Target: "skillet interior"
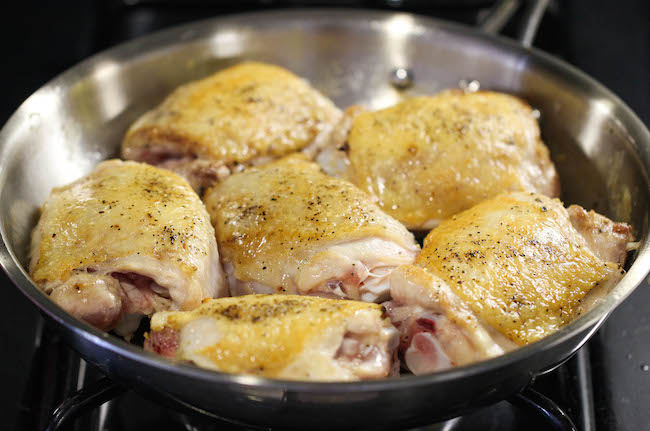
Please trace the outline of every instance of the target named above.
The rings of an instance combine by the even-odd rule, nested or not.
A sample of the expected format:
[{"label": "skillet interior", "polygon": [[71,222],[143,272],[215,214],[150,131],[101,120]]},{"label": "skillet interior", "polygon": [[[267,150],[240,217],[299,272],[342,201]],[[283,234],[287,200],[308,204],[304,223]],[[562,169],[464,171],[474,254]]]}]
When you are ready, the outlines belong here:
[{"label": "skillet interior", "polygon": [[[12,280],[45,314],[59,323],[66,338],[82,355],[115,378],[137,385],[142,391],[179,399],[212,413],[252,423],[298,427],[313,423],[315,413],[324,416],[320,428],[427,423],[506,396],[521,387],[534,375],[553,367],[575,351],[648,272],[648,253],[646,245],[649,188],[650,136],[640,121],[612,93],[563,63],[499,38],[485,36],[471,29],[405,14],[330,10],[250,14],[212,20],[176,28],[117,47],[83,62],[45,85],[25,102],[0,132],[0,218],[3,241],[0,260]],[[30,232],[36,222],[38,208],[54,186],[65,184],[89,172],[98,161],[118,154],[120,140],[129,124],[178,85],[245,59],[254,59],[282,65],[305,77],[342,107],[359,102],[376,109],[396,102],[402,95],[389,84],[388,75],[393,67],[412,67],[416,84],[408,93],[426,94],[457,85],[460,79],[477,79],[483,88],[507,91],[521,96],[541,112],[542,133],[561,175],[564,201],[594,209],[613,218],[632,223],[643,243],[627,276],[602,305],[553,336],[500,358],[430,376],[367,383],[323,384],[272,381],[250,377],[225,375],[168,363],[72,319],[56,307],[32,285],[25,273]]]}]

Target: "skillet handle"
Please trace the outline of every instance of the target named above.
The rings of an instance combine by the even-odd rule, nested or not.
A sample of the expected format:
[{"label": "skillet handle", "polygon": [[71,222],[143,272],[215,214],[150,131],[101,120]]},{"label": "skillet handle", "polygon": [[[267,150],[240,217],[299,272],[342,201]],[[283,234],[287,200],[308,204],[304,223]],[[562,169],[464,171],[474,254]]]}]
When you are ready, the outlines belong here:
[{"label": "skillet handle", "polygon": [[[549,4],[550,0],[528,0],[522,17],[522,21],[517,36],[517,40],[525,47],[531,47],[540,23],[545,11]],[[479,23],[479,27],[488,34],[495,34],[499,33],[519,8],[521,3],[521,0],[499,0],[489,12],[483,20]]]}]

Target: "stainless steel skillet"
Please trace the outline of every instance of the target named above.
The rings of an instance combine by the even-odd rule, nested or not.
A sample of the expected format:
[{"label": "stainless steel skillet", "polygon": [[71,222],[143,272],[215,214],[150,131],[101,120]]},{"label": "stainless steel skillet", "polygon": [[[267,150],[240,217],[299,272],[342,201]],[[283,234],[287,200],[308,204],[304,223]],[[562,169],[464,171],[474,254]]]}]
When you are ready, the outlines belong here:
[{"label": "stainless steel skillet", "polygon": [[[77,352],[113,379],[152,395],[190,405],[214,415],[253,425],[298,428],[383,428],[397,425],[404,427],[440,420],[504,398],[525,386],[533,377],[556,366],[577,350],[626,296],[638,285],[650,268],[650,251],[647,243],[650,155],[650,134],[634,114],[613,94],[575,69],[544,54],[476,30],[406,14],[343,10],[247,14],[216,19],[180,27],[128,43],[86,60],[42,87],[21,106],[0,132],[0,263],[18,288],[54,323]],[[244,59],[254,59],[280,64],[305,77],[342,106],[360,102],[374,108],[390,105],[402,96],[387,80],[393,67],[411,67],[415,77],[414,93],[429,93],[458,85],[459,79],[477,79],[483,87],[511,92],[524,98],[541,112],[542,133],[561,174],[565,203],[577,203],[633,224],[642,242],[624,279],[598,307],[549,338],[504,356],[481,363],[427,376],[358,383],[312,383],[288,382],[210,372],[189,366],[169,363],[115,337],[100,332],[68,316],[36,289],[25,272],[30,235],[39,207],[54,186],[65,184],[90,171],[99,160],[117,155],[122,134],[137,116],[160,101],[173,87]]]}]

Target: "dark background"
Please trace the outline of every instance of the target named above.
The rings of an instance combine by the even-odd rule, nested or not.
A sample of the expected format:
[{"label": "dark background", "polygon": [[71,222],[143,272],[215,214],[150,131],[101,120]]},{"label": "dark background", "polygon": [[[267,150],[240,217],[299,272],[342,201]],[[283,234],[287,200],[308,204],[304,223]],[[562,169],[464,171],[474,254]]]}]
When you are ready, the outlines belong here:
[{"label": "dark background", "polygon": [[[4,123],[24,99],[53,77],[93,53],[151,30],[201,17],[208,17],[263,6],[288,6],[297,2],[268,0],[243,2],[191,1],[180,7],[174,2],[148,2],[130,7],[116,0],[94,1],[4,1],[0,7],[0,51],[2,58],[0,69],[0,125]],[[597,79],[621,97],[646,123],[650,125],[650,4],[649,0],[629,1],[610,1],[568,0],[552,2],[552,9],[544,19],[536,45],[561,57]],[[612,316],[590,344],[591,356],[598,358],[593,367],[598,387],[594,388],[596,411],[600,429],[650,429],[650,373],[643,367],[650,362],[650,287],[646,282]],[[34,329],[38,318],[35,308],[4,277],[0,275],[0,408],[2,414],[2,426],[12,430],[12,412],[19,408],[32,353]],[[473,18],[468,18],[464,3],[477,3],[484,7],[489,6],[490,1],[443,1],[443,7],[436,0],[429,2],[404,1],[403,7],[413,6],[417,12],[472,24]],[[365,1],[339,1],[334,3],[376,7],[379,2]]]}]

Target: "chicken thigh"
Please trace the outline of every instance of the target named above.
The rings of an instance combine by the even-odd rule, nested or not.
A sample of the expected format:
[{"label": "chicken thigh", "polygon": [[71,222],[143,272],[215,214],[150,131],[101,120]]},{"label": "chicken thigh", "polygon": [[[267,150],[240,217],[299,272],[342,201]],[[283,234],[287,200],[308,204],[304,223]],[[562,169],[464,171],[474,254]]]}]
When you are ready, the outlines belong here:
[{"label": "chicken thigh", "polygon": [[346,181],[329,177],[320,172],[319,167],[298,155],[294,155],[261,167],[251,168],[231,176],[206,192],[204,199],[215,228],[223,265],[226,272],[231,294],[266,293],[312,294],[369,301],[383,301],[388,295],[387,277],[397,265],[413,262],[419,248],[412,235],[397,221],[380,211],[367,195]]},{"label": "chicken thigh", "polygon": [[396,356],[399,335],[388,319],[384,318],[380,305],[360,302],[290,295],[247,295],[241,297],[206,300],[203,305],[191,312],[162,312],[154,314],[145,348],[171,358],[188,361],[205,368],[231,373],[243,373],[275,378],[297,380],[339,381],[361,380],[385,377],[400,370]]},{"label": "chicken thigh", "polygon": [[[492,356],[519,346],[531,343],[551,334],[595,305],[622,277],[627,248],[633,239],[630,227],[623,223],[615,223],[605,217],[575,206],[565,209],[560,201],[539,194],[518,192],[502,195],[483,202],[443,222],[426,237],[423,249],[413,266],[403,267],[393,272],[390,280],[392,301],[385,304],[402,334],[402,345],[407,365],[416,375]],[[462,335],[453,339],[450,333]]]},{"label": "chicken thigh", "polygon": [[533,191],[552,196],[559,196],[559,180],[547,148],[541,141],[539,128],[530,106],[512,96],[494,92],[465,93],[459,90],[449,90],[432,97],[416,97],[377,112],[364,112],[357,108],[348,110],[338,129],[349,129],[348,133],[336,132],[317,156],[317,161],[328,174],[346,179],[376,197],[381,208],[413,230],[426,230],[434,227],[443,220],[486,199],[507,191]]},{"label": "chicken thigh", "polygon": [[333,103],[303,80],[282,67],[261,63],[247,62],[220,71],[204,79],[184,85],[175,90],[161,105],[145,114],[133,124],[127,133],[122,146],[123,157],[170,169],[186,177],[197,191],[207,186],[245,164],[259,164],[301,149],[318,138],[323,139],[342,115]]},{"label": "chicken thigh", "polygon": [[126,334],[134,330],[123,325],[137,323],[138,317],[162,310],[173,309],[189,310],[199,305],[203,299],[222,296],[227,292],[220,264],[213,228],[203,204],[186,181],[172,172],[140,163],[113,160],[100,163],[92,173],[67,186],[55,188],[42,208],[42,214],[32,236],[30,274],[35,283],[55,302],[71,314],[103,330],[109,330],[118,326]]}]

